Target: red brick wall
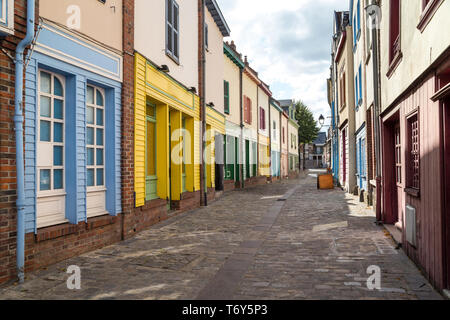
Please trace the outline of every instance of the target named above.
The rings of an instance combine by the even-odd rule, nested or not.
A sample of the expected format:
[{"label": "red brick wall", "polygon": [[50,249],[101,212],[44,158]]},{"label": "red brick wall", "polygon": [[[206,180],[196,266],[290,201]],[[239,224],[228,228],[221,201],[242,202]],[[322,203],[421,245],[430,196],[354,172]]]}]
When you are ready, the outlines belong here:
[{"label": "red brick wall", "polygon": [[[16,198],[16,161],[14,125],[13,119],[14,115],[15,83],[15,64],[4,52],[0,51],[0,284],[16,274],[16,208],[15,204]],[[24,38],[26,31],[26,0],[14,0],[14,21],[15,35],[0,39],[0,47],[14,57],[17,44]],[[36,1],[36,18],[38,17],[39,7],[39,1]]]},{"label": "red brick wall", "polygon": [[122,158],[121,167],[122,179],[121,183],[122,191],[122,210],[125,215],[130,214],[134,209],[135,204],[134,193],[134,64],[134,0],[123,0],[123,45],[124,57],[122,99]]}]

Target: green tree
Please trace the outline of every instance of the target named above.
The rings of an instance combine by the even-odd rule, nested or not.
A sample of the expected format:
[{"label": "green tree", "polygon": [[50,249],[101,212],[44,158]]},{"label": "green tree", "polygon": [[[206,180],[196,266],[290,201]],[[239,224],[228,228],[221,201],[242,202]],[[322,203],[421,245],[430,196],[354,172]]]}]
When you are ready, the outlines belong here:
[{"label": "green tree", "polygon": [[307,106],[300,100],[295,102],[296,114],[296,119],[299,126],[299,143],[303,148],[303,170],[307,169],[306,168],[305,159],[306,154],[306,150],[305,145],[313,142],[318,136],[320,129],[318,126],[313,114]]}]

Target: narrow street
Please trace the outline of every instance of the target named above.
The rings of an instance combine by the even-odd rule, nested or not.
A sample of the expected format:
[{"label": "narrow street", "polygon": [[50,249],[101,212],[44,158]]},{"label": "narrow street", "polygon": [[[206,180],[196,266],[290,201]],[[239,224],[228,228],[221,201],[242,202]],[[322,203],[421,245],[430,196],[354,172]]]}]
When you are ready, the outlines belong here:
[{"label": "narrow street", "polygon": [[[416,267],[401,250],[396,250],[395,245],[382,227],[374,225],[375,216],[354,198],[341,191],[317,191],[313,172],[308,177],[239,191],[229,192],[208,207],[183,214],[152,228],[129,240],[58,264],[28,275],[25,284],[0,288],[0,299],[252,299],[441,299],[440,295],[434,291]],[[70,264],[81,267],[81,290],[67,290],[66,280],[69,276],[65,271]],[[367,290],[367,268],[373,265],[381,268],[381,290]]]}]

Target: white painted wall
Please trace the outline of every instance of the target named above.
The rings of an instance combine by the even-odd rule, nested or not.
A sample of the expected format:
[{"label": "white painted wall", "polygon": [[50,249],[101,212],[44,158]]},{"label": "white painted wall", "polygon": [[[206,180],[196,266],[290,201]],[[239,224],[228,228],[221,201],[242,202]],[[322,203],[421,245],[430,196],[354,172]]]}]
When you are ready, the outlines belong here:
[{"label": "white painted wall", "polygon": [[381,27],[381,82],[382,88],[389,88],[389,90],[381,90],[382,108],[384,110],[390,106],[398,96],[404,92],[414,79],[421,75],[450,45],[450,20],[449,16],[450,12],[450,1],[444,0],[431,20],[422,33],[417,27],[422,13],[422,1],[401,1],[401,26],[400,30],[401,44],[401,49],[403,56],[402,60],[390,79],[386,76],[389,68],[389,1],[382,1],[381,8],[383,17]]},{"label": "white painted wall", "polygon": [[167,64],[170,70],[170,75],[187,87],[193,87],[198,88],[198,0],[178,0],[179,10],[179,29],[180,35],[179,52],[180,58],[178,64],[165,54],[166,42],[166,24],[165,19],[166,15],[165,0],[135,0],[135,47],[137,51],[153,62],[159,65]]},{"label": "white painted wall", "polygon": [[223,36],[208,9],[205,7],[205,22],[208,26],[208,47],[206,53],[206,103],[213,102],[217,111],[224,113],[224,66],[223,43]]}]

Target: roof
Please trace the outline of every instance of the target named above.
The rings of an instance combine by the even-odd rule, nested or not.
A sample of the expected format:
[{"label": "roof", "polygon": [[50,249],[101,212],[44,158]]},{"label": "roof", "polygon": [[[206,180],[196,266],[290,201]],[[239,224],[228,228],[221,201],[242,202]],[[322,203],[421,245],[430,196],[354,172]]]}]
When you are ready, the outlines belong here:
[{"label": "roof", "polygon": [[228,43],[224,42],[224,54],[235,64],[241,69],[243,69],[245,68],[245,64],[244,63],[241,59],[239,55]]},{"label": "roof", "polygon": [[278,100],[282,108],[283,107],[288,107],[292,106],[293,102],[293,100],[291,99],[286,99],[284,100]]},{"label": "roof", "polygon": [[312,143],[315,145],[325,145],[327,140],[327,133],[325,132],[319,132],[318,136],[314,142]]},{"label": "roof", "polygon": [[221,32],[224,37],[226,37],[230,36],[230,29],[216,1],[217,0],[206,0],[206,6],[211,14],[214,20]]}]

